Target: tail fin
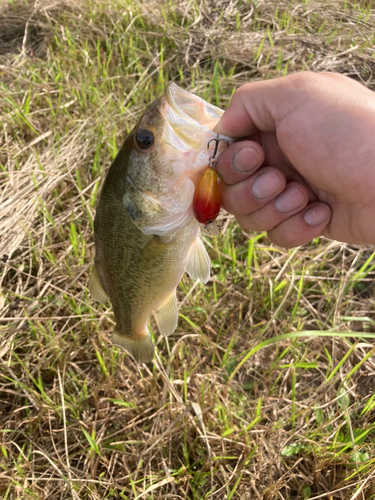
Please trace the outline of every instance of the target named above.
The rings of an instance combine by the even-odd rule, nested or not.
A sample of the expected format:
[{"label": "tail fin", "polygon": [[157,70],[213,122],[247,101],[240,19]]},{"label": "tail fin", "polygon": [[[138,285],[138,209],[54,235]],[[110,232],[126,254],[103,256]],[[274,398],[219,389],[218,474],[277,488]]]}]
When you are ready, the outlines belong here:
[{"label": "tail fin", "polygon": [[142,337],[133,338],[120,334],[115,328],[112,335],[112,340],[114,344],[121,347],[131,354],[136,361],[140,363],[144,363],[148,362],[152,360],[154,355],[154,348],[152,340],[150,335],[151,334],[147,333]]}]

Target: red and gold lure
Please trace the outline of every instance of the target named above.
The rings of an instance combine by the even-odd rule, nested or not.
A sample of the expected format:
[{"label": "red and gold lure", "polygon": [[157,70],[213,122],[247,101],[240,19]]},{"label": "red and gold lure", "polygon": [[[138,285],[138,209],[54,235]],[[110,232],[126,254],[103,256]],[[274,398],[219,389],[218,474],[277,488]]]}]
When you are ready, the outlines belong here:
[{"label": "red and gold lure", "polygon": [[193,201],[193,213],[198,222],[204,224],[206,227],[213,223],[214,223],[220,212],[221,202],[218,181],[218,177],[215,168],[217,161],[217,153],[219,142],[224,141],[228,144],[228,142],[224,139],[219,139],[219,133],[217,138],[213,139],[208,142],[208,149],[211,142],[215,140],[215,148],[213,156],[210,157],[210,162],[203,174],[195,190]]},{"label": "red and gold lure", "polygon": [[220,211],[221,204],[217,173],[215,169],[208,166],[204,172],[196,188],[193,200],[193,212],[196,219],[201,223],[207,225],[215,221]]}]

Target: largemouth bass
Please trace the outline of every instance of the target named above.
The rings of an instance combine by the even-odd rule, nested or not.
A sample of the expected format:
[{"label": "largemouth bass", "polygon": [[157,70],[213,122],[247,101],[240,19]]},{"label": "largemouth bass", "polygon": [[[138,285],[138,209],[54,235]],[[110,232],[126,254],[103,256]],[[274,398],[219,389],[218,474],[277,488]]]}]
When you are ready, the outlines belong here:
[{"label": "largemouth bass", "polygon": [[116,323],[112,337],[113,343],[122,347],[139,362],[149,362],[153,357],[154,347],[147,325],[150,315],[154,314],[160,334],[169,335],[175,331],[178,319],[176,289],[185,271],[194,279],[206,283],[210,275],[210,260],[200,237],[200,226],[193,214],[192,203],[195,187],[209,162],[208,141],[216,137],[212,130],[224,111],[171,83],[162,96],[148,107],[138,123],[128,136],[108,171],[101,192],[94,222],[95,244],[95,259],[89,287],[92,297],[99,302],[110,300],[113,307]]}]

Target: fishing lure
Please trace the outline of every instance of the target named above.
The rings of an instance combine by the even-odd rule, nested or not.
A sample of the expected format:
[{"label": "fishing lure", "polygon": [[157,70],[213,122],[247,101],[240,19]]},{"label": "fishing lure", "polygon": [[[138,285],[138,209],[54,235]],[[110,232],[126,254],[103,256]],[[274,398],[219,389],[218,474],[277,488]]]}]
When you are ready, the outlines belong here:
[{"label": "fishing lure", "polygon": [[215,221],[220,211],[221,203],[217,173],[215,168],[217,161],[217,154],[219,143],[223,141],[230,145],[225,139],[219,139],[219,134],[217,134],[217,138],[211,139],[208,143],[207,148],[209,148],[211,142],[215,141],[215,147],[213,155],[210,157],[208,166],[204,172],[196,188],[193,199],[193,212],[196,219],[207,227]]}]

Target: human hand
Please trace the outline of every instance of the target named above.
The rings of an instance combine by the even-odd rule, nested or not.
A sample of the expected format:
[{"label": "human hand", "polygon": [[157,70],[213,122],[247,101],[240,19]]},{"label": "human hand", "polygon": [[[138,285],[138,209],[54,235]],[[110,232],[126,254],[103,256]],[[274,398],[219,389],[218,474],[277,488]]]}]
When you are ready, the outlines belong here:
[{"label": "human hand", "polygon": [[215,129],[218,133],[240,139],[220,155],[217,165],[220,182],[223,208],[235,215],[239,225],[248,230],[267,231],[270,240],[281,246],[290,247],[301,245],[320,235],[336,240],[357,244],[375,244],[375,94],[361,84],[339,74],[302,72],[277,79],[247,84],[238,89]]}]

